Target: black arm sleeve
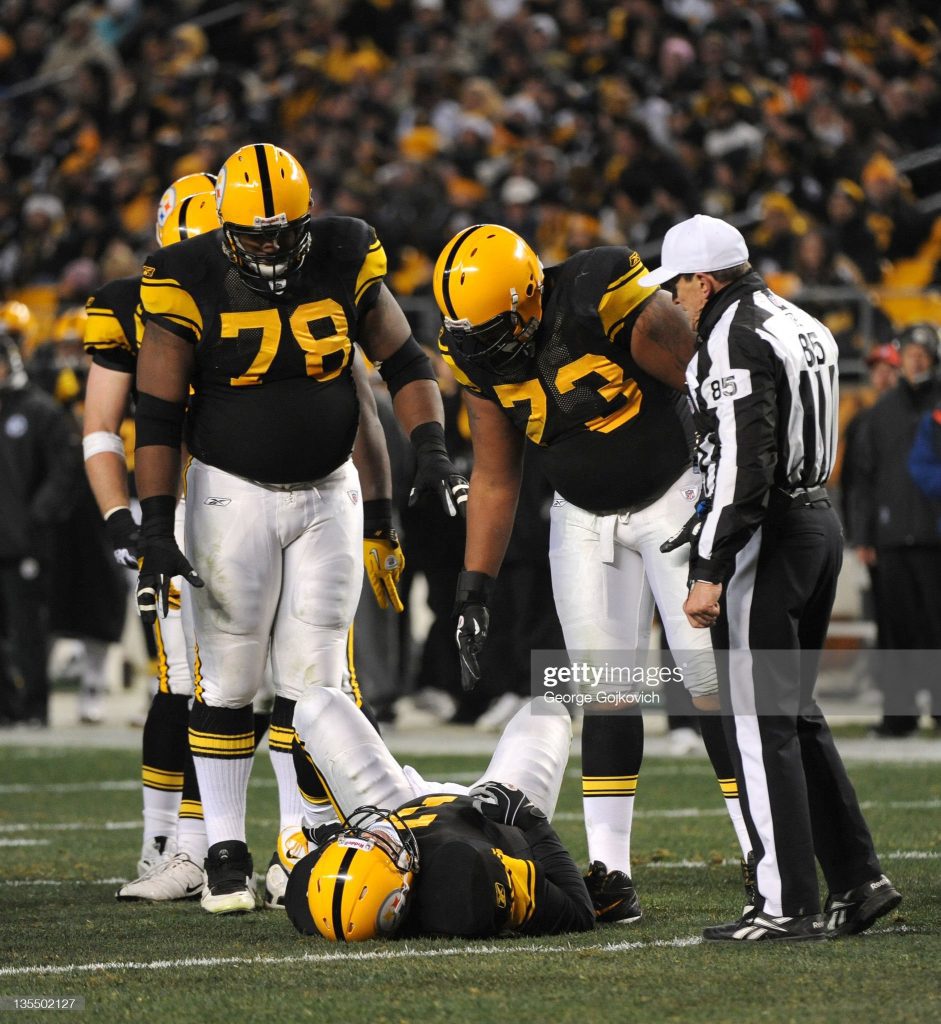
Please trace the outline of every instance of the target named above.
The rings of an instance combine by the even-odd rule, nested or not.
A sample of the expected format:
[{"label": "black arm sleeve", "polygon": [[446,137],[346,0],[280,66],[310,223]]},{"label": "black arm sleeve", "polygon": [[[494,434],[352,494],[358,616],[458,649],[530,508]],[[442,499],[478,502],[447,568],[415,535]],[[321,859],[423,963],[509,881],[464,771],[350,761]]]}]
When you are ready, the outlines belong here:
[{"label": "black arm sleeve", "polygon": [[531,935],[589,931],[594,928],[595,918],[591,900],[581,873],[549,822],[543,822],[525,831],[537,872],[534,913],[520,931]]}]

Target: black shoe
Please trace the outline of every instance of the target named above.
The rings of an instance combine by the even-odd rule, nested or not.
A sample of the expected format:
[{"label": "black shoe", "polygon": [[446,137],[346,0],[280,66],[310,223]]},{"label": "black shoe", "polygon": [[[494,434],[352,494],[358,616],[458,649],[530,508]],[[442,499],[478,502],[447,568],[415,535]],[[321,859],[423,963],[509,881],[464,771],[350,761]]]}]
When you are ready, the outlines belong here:
[{"label": "black shoe", "polygon": [[824,916],[820,914],[791,917],[778,917],[767,915],[760,911],[750,910],[740,920],[726,924],[703,928],[703,938],[707,941],[820,941],[826,939],[827,935]]},{"label": "black shoe", "polygon": [[743,885],[745,893],[745,906],[743,910],[743,916],[752,912],[757,904],[758,900],[758,894],[756,878],[756,864],[754,853],[750,851],[746,857],[741,859],[741,870]]},{"label": "black shoe", "polygon": [[226,913],[252,911],[256,908],[256,891],[252,858],[245,843],[240,841],[225,841],[210,846],[205,863],[206,881],[201,898],[202,908],[212,913]]},{"label": "black shoe", "polygon": [[597,861],[591,863],[585,881],[595,912],[596,922],[601,923],[633,923],[641,918],[642,912],[636,892],[631,879],[623,872],[617,870],[609,872],[604,863]]},{"label": "black shoe", "polygon": [[878,878],[843,893],[829,894],[824,909],[828,936],[834,938],[843,937],[860,933],[866,930],[879,918],[887,914],[899,905],[903,898],[884,874]]}]

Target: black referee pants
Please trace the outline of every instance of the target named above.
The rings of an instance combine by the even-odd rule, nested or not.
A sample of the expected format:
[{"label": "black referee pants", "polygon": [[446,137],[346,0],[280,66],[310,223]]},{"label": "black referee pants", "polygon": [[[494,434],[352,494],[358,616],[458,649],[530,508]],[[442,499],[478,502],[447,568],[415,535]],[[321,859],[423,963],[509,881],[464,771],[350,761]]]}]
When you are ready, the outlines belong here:
[{"label": "black referee pants", "polygon": [[721,618],[712,632],[716,651],[729,650],[728,658],[718,655],[720,691],[747,826],[756,859],[760,909],[774,916],[798,916],[821,911],[815,860],[819,860],[831,893],[850,889],[882,873],[868,828],[826,722],[814,698],[817,669],[830,618],[842,556],[841,528],[828,501],[771,513],[736,559],[736,568],[724,591]]}]

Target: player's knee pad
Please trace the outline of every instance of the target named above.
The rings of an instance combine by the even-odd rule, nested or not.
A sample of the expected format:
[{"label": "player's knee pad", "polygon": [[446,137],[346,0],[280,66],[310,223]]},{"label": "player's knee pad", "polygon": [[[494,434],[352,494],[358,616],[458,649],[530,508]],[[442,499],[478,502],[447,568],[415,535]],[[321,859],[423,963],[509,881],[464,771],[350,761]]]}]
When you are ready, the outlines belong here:
[{"label": "player's knee pad", "polygon": [[252,705],[257,686],[243,681],[238,684],[230,683],[224,687],[210,680],[203,678],[200,683],[201,700],[208,706],[236,709]]},{"label": "player's knee pad", "polygon": [[294,724],[295,730],[302,741],[306,743],[317,723],[330,713],[329,709],[338,702],[348,702],[348,698],[339,690],[331,687],[311,687],[301,693],[298,698],[288,698],[297,700],[294,712]]}]

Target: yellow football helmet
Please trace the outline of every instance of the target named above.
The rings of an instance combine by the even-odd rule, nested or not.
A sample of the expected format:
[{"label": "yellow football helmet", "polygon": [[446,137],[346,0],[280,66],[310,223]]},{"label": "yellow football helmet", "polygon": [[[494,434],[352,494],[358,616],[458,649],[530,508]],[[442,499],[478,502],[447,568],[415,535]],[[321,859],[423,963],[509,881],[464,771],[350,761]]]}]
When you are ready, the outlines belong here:
[{"label": "yellow football helmet", "polygon": [[223,229],[223,248],[249,287],[264,294],[281,293],[286,287],[288,278],[299,271],[311,246],[310,219],[311,194],[307,175],[297,160],[284,150],[267,143],[242,147],[228,158],[219,172],[216,188],[217,209]]},{"label": "yellow football helmet", "polygon": [[543,267],[532,248],[515,232],[496,224],[481,224],[464,229],[450,240],[439,255],[433,274],[434,294],[452,345],[469,360],[497,375],[509,374],[533,353],[535,335],[542,317]]},{"label": "yellow football helmet", "polygon": [[216,176],[208,173],[201,172],[185,175],[175,180],[166,190],[158,203],[156,225],[156,235],[158,244],[163,245],[170,243],[161,241],[161,231],[164,225],[182,202],[188,198],[202,193],[214,191],[216,184]]},{"label": "yellow football helmet", "polygon": [[51,341],[62,344],[82,344],[84,339],[85,327],[87,320],[87,313],[84,306],[76,306],[66,310],[57,317],[53,325]]},{"label": "yellow football helmet", "polygon": [[35,318],[27,305],[19,301],[11,300],[0,304],[0,324],[6,331],[15,340],[21,351],[26,352],[33,346],[38,328]]},{"label": "yellow football helmet", "polygon": [[186,197],[177,204],[163,223],[157,225],[157,239],[161,247],[220,228],[213,190]]},{"label": "yellow football helmet", "polygon": [[418,846],[413,834],[396,813],[370,806],[359,808],[349,816],[338,833],[294,866],[290,876],[285,902],[289,918],[298,930],[306,934],[318,933],[330,941],[351,942],[391,936],[398,930],[407,912],[414,878],[419,866]]}]

